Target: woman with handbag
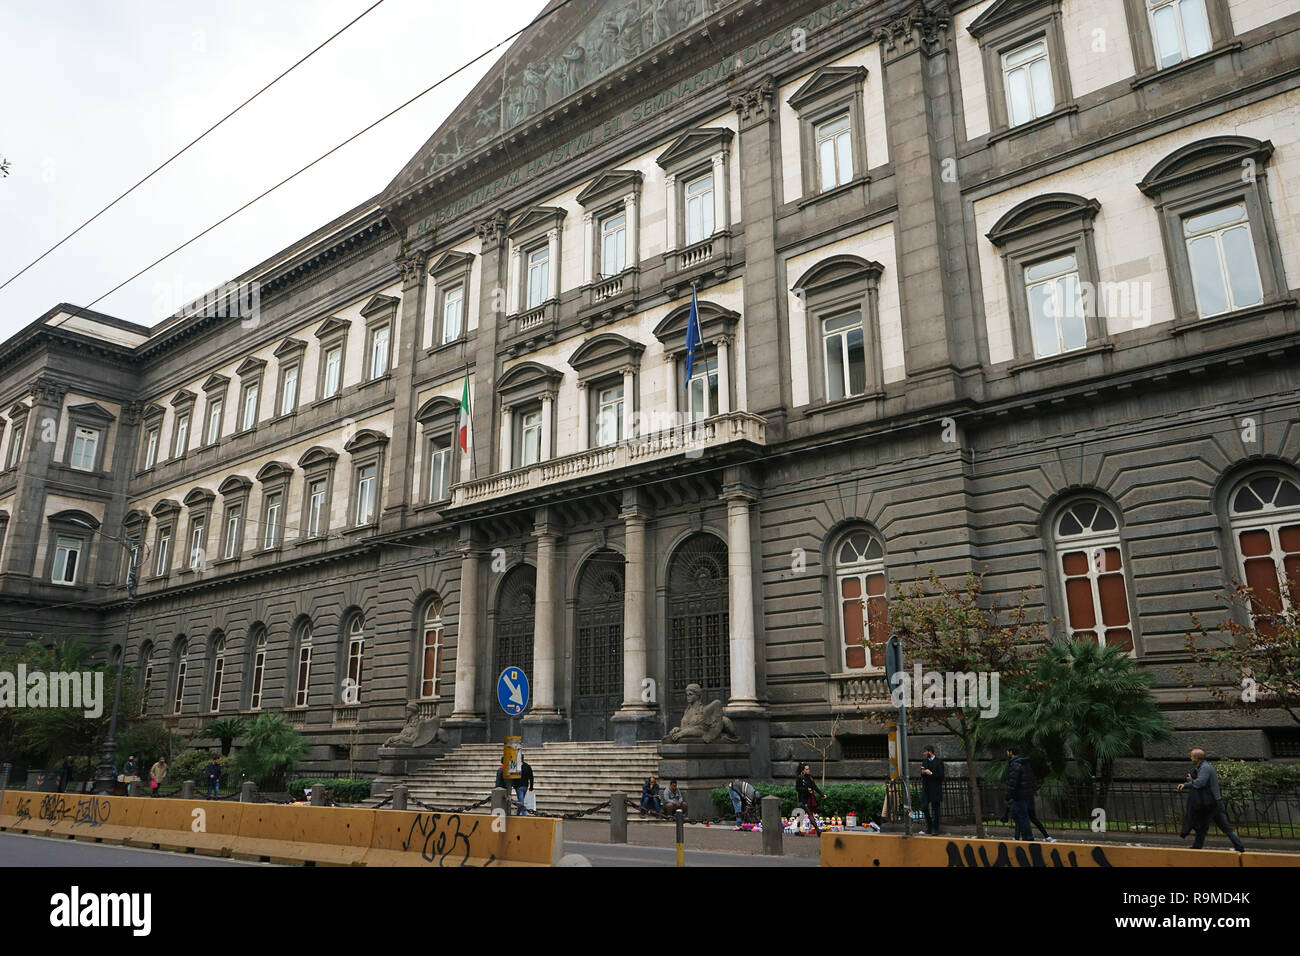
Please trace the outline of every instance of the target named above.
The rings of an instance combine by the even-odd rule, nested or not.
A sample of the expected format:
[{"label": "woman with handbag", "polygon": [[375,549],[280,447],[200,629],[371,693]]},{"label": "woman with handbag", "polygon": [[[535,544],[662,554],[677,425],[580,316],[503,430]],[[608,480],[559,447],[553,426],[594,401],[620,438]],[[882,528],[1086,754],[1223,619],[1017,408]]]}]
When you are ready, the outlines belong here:
[{"label": "woman with handbag", "polygon": [[797,803],[800,808],[804,810],[812,825],[815,834],[819,834],[821,829],[820,822],[816,814],[818,806],[818,796],[825,796],[811,776],[809,763],[801,763],[796,781]]}]

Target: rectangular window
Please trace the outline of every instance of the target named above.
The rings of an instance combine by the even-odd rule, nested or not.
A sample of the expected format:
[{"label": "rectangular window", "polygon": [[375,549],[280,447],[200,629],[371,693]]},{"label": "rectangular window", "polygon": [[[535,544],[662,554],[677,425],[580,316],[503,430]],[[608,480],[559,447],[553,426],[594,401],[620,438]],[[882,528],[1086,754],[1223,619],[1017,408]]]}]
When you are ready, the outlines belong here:
[{"label": "rectangular window", "polygon": [[265,651],[259,647],[255,653],[253,668],[253,678],[250,699],[250,709],[259,710],[261,705],[262,689],[265,666]]},{"label": "rectangular window", "polygon": [[12,468],[16,466],[21,458],[23,442],[25,435],[25,424],[19,424],[15,426],[10,439],[9,456],[7,467]]},{"label": "rectangular window", "polygon": [[549,294],[549,246],[543,246],[528,253],[527,258],[527,309],[531,310],[540,306],[545,302]]},{"label": "rectangular window", "polygon": [[310,483],[308,494],[309,501],[308,508],[308,522],[307,537],[316,537],[323,533],[324,527],[326,491],[326,479],[320,479]]},{"label": "rectangular window", "polygon": [[210,702],[210,711],[215,712],[219,711],[220,705],[220,700],[224,671],[224,657],[217,657],[214,664],[212,692]]},{"label": "rectangular window", "polygon": [[332,346],[326,350],[324,358],[324,377],[322,391],[322,398],[332,397],[339,392],[343,351],[341,344]]},{"label": "rectangular window", "polygon": [[538,409],[523,413],[520,419],[520,467],[536,464],[541,460],[542,412]]},{"label": "rectangular window", "polygon": [[455,341],[460,338],[462,330],[464,299],[464,286],[458,286],[447,291],[444,297],[443,312],[442,343],[446,344]]},{"label": "rectangular window", "polygon": [[359,702],[361,685],[364,647],[364,639],[360,636],[355,636],[349,641],[348,664],[348,677],[353,683],[356,695],[356,702]]},{"label": "rectangular window", "polygon": [[821,192],[852,181],[853,171],[850,118],[845,114],[817,125],[814,129],[814,139],[819,171]]},{"label": "rectangular window", "polygon": [[442,501],[450,497],[450,483],[452,454],[450,445],[443,445],[437,442],[430,442],[430,475],[429,498],[430,502]]},{"label": "rectangular window", "polygon": [[1080,550],[1063,550],[1060,554],[1062,580],[1066,598],[1068,624],[1073,639],[1116,646],[1125,651],[1133,651],[1133,635],[1130,627],[1128,603],[1121,553],[1117,546],[1103,546]]},{"label": "rectangular window", "polygon": [[298,399],[298,390],[299,368],[296,364],[285,368],[282,379],[279,412],[282,416],[290,414],[295,410]]},{"label": "rectangular window", "polygon": [[605,277],[615,276],[623,272],[626,266],[627,217],[625,213],[618,214],[606,217],[600,221],[601,247],[600,272]]},{"label": "rectangular window", "polygon": [[78,470],[91,471],[95,468],[99,431],[78,426],[75,430],[70,463],[71,467]]},{"label": "rectangular window", "polygon": [[833,400],[865,392],[866,385],[866,362],[861,313],[854,312],[826,320],[823,324],[823,343],[825,362],[826,400]]},{"label": "rectangular window", "polygon": [[389,367],[389,352],[390,326],[386,324],[371,330],[370,367],[369,379],[374,379],[387,374]]},{"label": "rectangular window", "polygon": [[59,536],[56,540],[56,548],[52,576],[53,582],[59,584],[75,584],[82,542],[80,539]]},{"label": "rectangular window", "polygon": [[1082,348],[1086,345],[1087,335],[1076,256],[1072,253],[1028,266],[1024,270],[1028,306],[1035,357],[1047,357]]},{"label": "rectangular window", "polygon": [[1055,106],[1046,40],[1039,40],[1002,55],[1002,69],[1007,101],[1009,125],[1014,126],[1051,113]]},{"label": "rectangular window", "polygon": [[150,469],[155,465],[157,458],[160,431],[158,427],[154,427],[149,429],[146,440],[146,445],[145,468]]},{"label": "rectangular window", "polygon": [[308,695],[312,654],[310,643],[304,643],[300,648],[298,659],[297,687],[295,701],[296,707],[306,707],[308,703]]},{"label": "rectangular window", "polygon": [[170,550],[172,534],[171,527],[159,530],[155,559],[154,575],[165,575],[170,570]]},{"label": "rectangular window", "polygon": [[205,519],[203,515],[191,517],[190,528],[189,557],[188,567],[192,569],[203,570],[206,552]]},{"label": "rectangular window", "polygon": [[263,547],[268,549],[274,547],[279,543],[282,497],[282,493],[277,492],[267,495],[264,528]]},{"label": "rectangular window", "polygon": [[839,598],[843,638],[842,665],[846,671],[884,668],[883,654],[884,644],[889,638],[885,574],[877,572],[845,574],[839,578]]},{"label": "rectangular window", "polygon": [[1204,0],[1147,0],[1158,66],[1162,69],[1207,52],[1211,47],[1210,34]]},{"label": "rectangular window", "polygon": [[421,680],[421,698],[437,698],[439,691],[439,683],[441,667],[442,627],[428,627],[424,632],[423,661]]},{"label": "rectangular window", "polygon": [[714,210],[714,185],[712,172],[685,183],[683,191],[685,210],[685,241],[687,245],[702,241],[713,235],[715,229]]},{"label": "rectangular window", "polygon": [[595,444],[599,446],[617,443],[623,438],[624,399],[624,388],[621,382],[619,384],[600,389],[597,393],[596,429]]},{"label": "rectangular window", "polygon": [[244,391],[242,415],[240,426],[241,431],[246,431],[254,427],[257,422],[258,403],[260,392],[260,386],[257,382],[246,386]]},{"label": "rectangular window", "polygon": [[1199,316],[1205,317],[1226,313],[1263,302],[1263,291],[1245,204],[1238,203],[1185,218],[1182,223]]},{"label": "rectangular window", "polygon": [[375,496],[377,467],[373,464],[363,466],[357,470],[357,491],[356,495],[355,524],[359,526],[367,525],[373,522],[375,515]]},{"label": "rectangular window", "polygon": [[187,449],[188,439],[188,432],[190,417],[188,413],[177,415],[176,426],[174,457],[180,457],[184,455]]},{"label": "rectangular window", "polygon": [[718,371],[716,353],[708,356],[698,353],[692,369],[692,376],[688,383],[686,396],[689,421],[701,421],[720,412],[718,385]]},{"label": "rectangular window", "polygon": [[220,439],[224,404],[223,399],[216,399],[209,402],[207,439],[206,444],[210,445],[214,444]]},{"label": "rectangular window", "polygon": [[242,508],[238,506],[232,506],[226,511],[225,531],[223,549],[223,558],[230,559],[239,555],[242,544]]},{"label": "rectangular window", "polygon": [[173,704],[173,713],[179,714],[182,708],[185,685],[187,662],[183,657],[177,665],[177,679]]}]

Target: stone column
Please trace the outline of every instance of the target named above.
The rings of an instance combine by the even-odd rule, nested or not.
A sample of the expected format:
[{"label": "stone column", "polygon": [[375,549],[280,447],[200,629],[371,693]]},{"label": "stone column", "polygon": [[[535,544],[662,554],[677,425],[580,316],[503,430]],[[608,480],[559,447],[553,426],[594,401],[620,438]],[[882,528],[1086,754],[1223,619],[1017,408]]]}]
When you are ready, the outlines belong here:
[{"label": "stone column", "polygon": [[739,147],[737,153],[740,169],[746,267],[743,279],[745,353],[736,355],[737,366],[744,362],[748,395],[744,406],[768,420],[768,442],[781,440],[787,410],[791,405],[789,365],[790,359],[788,320],[784,305],[787,294],[776,269],[775,234],[776,211],[780,206],[780,151],[775,122],[778,110],[775,83],[770,75],[749,88],[732,94],[731,101],[739,116]]},{"label": "stone column", "polygon": [[557,559],[558,531],[549,508],[539,508],[535,514],[533,535],[537,541],[534,623],[533,671],[530,675],[533,699],[528,712],[522,720],[525,746],[535,746],[549,739],[557,739],[564,726],[556,707],[556,667],[558,658],[556,625],[557,592],[561,579]]},{"label": "stone column", "polygon": [[715,343],[717,351],[719,405],[717,410],[718,414],[725,414],[731,411],[730,398],[730,368],[729,341],[725,338],[719,338]]},{"label": "stone column", "polygon": [[471,545],[462,549],[458,620],[458,628],[454,706],[449,720],[475,721],[479,719],[479,713],[476,709],[477,651],[479,608],[479,589],[478,584],[480,555]]},{"label": "stone column", "polygon": [[670,174],[665,177],[666,199],[666,231],[665,252],[673,252],[676,248],[678,215],[677,202],[676,175]]},{"label": "stone column", "polygon": [[501,447],[491,439],[498,425],[495,383],[497,376],[497,343],[507,315],[498,308],[503,305],[494,291],[506,287],[508,269],[504,235],[506,220],[504,213],[499,212],[475,224],[481,243],[481,273],[478,299],[479,321],[477,333],[474,339],[474,361],[472,387],[472,430],[469,452],[474,456],[470,474],[486,477],[494,472],[492,457]]},{"label": "stone column", "polygon": [[560,288],[559,229],[552,229],[547,233],[548,249],[548,300],[559,298]]},{"label": "stone column", "polygon": [[677,359],[676,354],[666,356],[665,366],[666,370],[666,408],[671,420],[678,410]]},{"label": "stone column", "polygon": [[502,410],[501,417],[500,452],[500,471],[509,471],[512,466],[512,438],[513,434],[512,415],[512,409],[506,405]]},{"label": "stone column", "polygon": [[413,419],[416,394],[413,386],[415,358],[424,322],[427,285],[426,254],[422,251],[414,251],[397,261],[403,282],[401,303],[393,311],[394,359],[390,371],[393,381],[393,425],[387,460],[387,471],[381,527],[385,530],[395,530],[404,526],[407,510],[414,503],[413,484],[418,430]]},{"label": "stone column", "polygon": [[589,399],[587,383],[579,383],[577,391],[578,395],[578,433],[577,438],[579,451],[586,451],[589,446],[589,430],[588,419]]},{"label": "stone column", "polygon": [[46,490],[46,477],[54,456],[55,442],[46,438],[57,429],[68,385],[43,376],[34,381],[30,387],[33,403],[27,415],[14,495],[9,505],[10,517],[3,549],[3,570],[9,574],[42,576],[44,569],[33,566],[38,542],[45,531],[42,525]]},{"label": "stone column", "polygon": [[594,283],[594,278],[595,243],[599,240],[595,235],[593,214],[589,211],[584,213],[584,243],[583,282],[585,286]]},{"label": "stone column", "polygon": [[638,267],[640,258],[639,227],[639,204],[637,200],[637,195],[633,193],[625,197],[625,209],[627,220],[627,267]]},{"label": "stone column", "polygon": [[552,457],[552,430],[554,425],[553,418],[554,401],[551,393],[546,393],[542,398],[542,428],[540,452],[540,461],[549,461]]},{"label": "stone column", "polygon": [[715,210],[715,232],[723,231],[729,228],[729,212],[727,198],[729,191],[726,179],[726,166],[723,153],[719,153],[712,158],[713,191]]},{"label": "stone column", "polygon": [[722,497],[727,504],[728,516],[728,567],[730,582],[729,599],[731,694],[727,709],[757,709],[757,656],[755,642],[755,616],[750,524],[750,508],[757,495],[748,487],[733,484],[727,487]]},{"label": "stone column", "polygon": [[634,489],[624,492],[621,514],[625,530],[625,577],[623,627],[623,703],[613,717],[616,742],[629,743],[656,737],[655,708],[642,698],[648,673],[647,646],[649,629],[648,610],[652,605],[653,583],[648,548],[647,525],[650,515],[642,503],[639,492]]}]

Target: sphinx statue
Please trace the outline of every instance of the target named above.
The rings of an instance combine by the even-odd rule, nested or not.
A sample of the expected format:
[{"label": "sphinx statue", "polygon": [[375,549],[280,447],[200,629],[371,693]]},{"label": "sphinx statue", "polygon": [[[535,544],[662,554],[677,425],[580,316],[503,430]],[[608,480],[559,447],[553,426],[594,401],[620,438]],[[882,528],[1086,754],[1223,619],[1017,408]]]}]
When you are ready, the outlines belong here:
[{"label": "sphinx statue", "polygon": [[423,747],[435,742],[446,742],[446,738],[440,728],[440,720],[436,717],[424,718],[420,717],[418,703],[411,702],[406,705],[406,720],[401,732],[388,738],[383,746],[387,748],[414,748]]},{"label": "sphinx statue", "polygon": [[722,742],[740,742],[739,737],[731,720],[722,713],[723,705],[720,701],[702,702],[703,690],[699,684],[691,683],[685,689],[687,704],[679,726],[672,729],[663,739],[663,743],[700,742],[707,743]]}]

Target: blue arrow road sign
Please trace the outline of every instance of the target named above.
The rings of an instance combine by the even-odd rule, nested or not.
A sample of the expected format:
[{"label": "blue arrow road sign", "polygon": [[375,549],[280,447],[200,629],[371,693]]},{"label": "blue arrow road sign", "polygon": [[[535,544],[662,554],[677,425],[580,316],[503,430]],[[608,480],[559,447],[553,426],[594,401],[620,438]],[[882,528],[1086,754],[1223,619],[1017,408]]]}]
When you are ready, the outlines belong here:
[{"label": "blue arrow road sign", "polygon": [[530,692],[528,680],[522,669],[515,667],[507,667],[499,676],[497,687],[497,695],[500,706],[507,715],[517,716],[527,707]]}]

